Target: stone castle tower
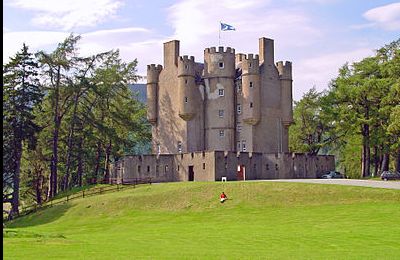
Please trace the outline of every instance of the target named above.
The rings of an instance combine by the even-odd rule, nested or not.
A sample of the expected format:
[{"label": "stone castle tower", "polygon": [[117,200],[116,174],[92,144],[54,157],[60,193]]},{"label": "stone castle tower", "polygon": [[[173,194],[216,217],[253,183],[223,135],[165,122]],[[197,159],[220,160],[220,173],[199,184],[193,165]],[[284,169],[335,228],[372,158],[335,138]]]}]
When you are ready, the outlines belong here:
[{"label": "stone castle tower", "polygon": [[274,63],[274,41],[266,38],[259,38],[259,54],[235,54],[235,50],[229,47],[209,48],[204,49],[204,63],[195,62],[194,56],[179,56],[179,41],[172,41],[164,43],[164,65],[147,65],[147,71],[148,120],[152,125],[152,148],[154,154],[172,154],[205,151],[217,151],[273,153],[288,152],[288,128],[293,121],[292,112],[292,63],[287,61]]}]

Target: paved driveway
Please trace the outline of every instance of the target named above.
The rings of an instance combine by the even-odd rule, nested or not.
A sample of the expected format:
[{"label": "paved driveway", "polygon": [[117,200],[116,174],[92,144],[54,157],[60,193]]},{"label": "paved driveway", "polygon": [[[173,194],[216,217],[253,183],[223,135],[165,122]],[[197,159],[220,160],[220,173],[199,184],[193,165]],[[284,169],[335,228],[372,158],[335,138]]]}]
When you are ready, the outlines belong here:
[{"label": "paved driveway", "polygon": [[264,181],[286,182],[296,182],[309,183],[330,184],[337,184],[341,185],[358,186],[370,187],[379,188],[396,189],[400,189],[400,181],[383,181],[367,180],[345,179],[277,179],[273,180],[266,180]]}]

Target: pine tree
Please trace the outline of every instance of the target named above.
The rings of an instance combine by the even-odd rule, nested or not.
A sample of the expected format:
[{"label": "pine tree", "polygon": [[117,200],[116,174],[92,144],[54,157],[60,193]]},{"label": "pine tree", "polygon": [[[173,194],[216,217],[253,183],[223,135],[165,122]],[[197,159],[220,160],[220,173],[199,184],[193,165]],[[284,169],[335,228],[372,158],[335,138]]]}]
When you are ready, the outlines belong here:
[{"label": "pine tree", "polygon": [[[24,43],[22,48],[3,68],[3,126],[4,130],[3,137],[4,144],[3,149],[3,181],[6,175],[6,181],[3,185],[3,201],[5,196],[11,203],[12,207],[10,214],[11,217],[19,213],[19,198],[20,170],[23,147],[23,141],[28,141],[30,149],[35,146],[35,133],[40,129],[34,122],[34,116],[33,111],[34,107],[40,103],[43,96],[41,92],[38,76],[38,65],[32,53],[29,53],[27,46]],[[11,196],[4,194],[5,191],[12,191]],[[4,185],[10,185],[7,189]]]}]

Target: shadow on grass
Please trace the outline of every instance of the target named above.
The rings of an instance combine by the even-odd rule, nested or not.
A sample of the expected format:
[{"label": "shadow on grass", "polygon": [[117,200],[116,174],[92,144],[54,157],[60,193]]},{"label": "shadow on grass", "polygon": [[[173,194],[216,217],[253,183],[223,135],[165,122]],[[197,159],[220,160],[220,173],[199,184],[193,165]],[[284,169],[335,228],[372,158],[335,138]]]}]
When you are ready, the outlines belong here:
[{"label": "shadow on grass", "polygon": [[41,209],[34,213],[6,222],[5,224],[7,228],[12,228],[27,227],[46,224],[50,223],[58,219],[64,215],[69,209],[72,205],[69,203],[64,203],[66,204],[61,204]]}]

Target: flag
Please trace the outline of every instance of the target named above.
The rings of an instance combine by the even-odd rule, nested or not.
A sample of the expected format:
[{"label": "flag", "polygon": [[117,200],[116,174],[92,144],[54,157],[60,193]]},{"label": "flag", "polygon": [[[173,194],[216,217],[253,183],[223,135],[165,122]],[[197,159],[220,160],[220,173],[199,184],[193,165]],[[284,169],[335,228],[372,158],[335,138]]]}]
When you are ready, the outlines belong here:
[{"label": "flag", "polygon": [[221,31],[236,30],[232,25],[230,25],[220,22],[221,26]]}]

